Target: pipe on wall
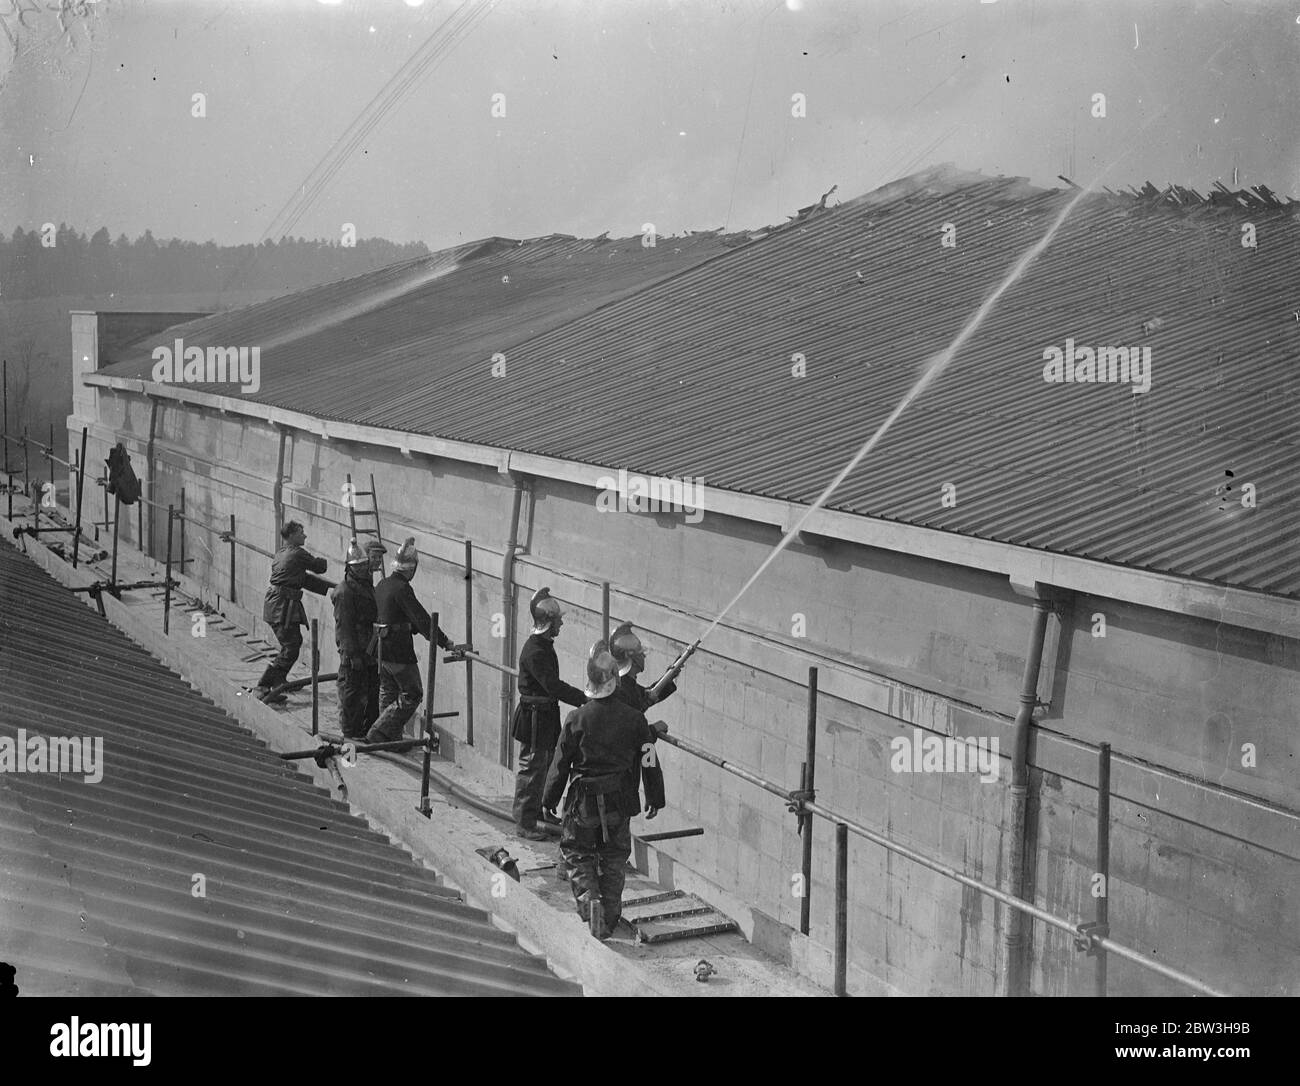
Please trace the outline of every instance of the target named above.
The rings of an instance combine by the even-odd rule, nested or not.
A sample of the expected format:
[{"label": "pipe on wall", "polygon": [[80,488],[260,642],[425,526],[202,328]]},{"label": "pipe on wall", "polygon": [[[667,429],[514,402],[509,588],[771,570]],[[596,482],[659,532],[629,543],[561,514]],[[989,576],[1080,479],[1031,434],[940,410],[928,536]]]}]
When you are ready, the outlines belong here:
[{"label": "pipe on wall", "polygon": [[[1033,617],[1012,736],[1011,781],[1008,793],[1008,809],[1004,824],[1008,891],[1016,897],[1025,899],[1027,846],[1028,752],[1034,712],[1039,706],[1037,693],[1049,617],[1053,611],[1053,602],[1036,591],[1033,603]],[[1003,987],[1002,996],[1025,995],[1027,975],[1025,956],[1029,923],[1025,913],[1008,908],[1005,912],[1002,945],[1002,969],[998,972]]]},{"label": "pipe on wall", "polygon": [[[519,529],[523,495],[529,484],[524,476],[509,473],[513,486],[511,513],[501,576],[502,592],[502,612],[505,624],[501,653],[501,665],[513,670],[515,658],[516,624],[514,565],[519,546]],[[513,699],[513,676],[505,671],[501,671],[499,760],[501,765],[509,767],[512,761],[511,755],[510,718]]]},{"label": "pipe on wall", "polygon": [[284,469],[288,428],[277,424],[278,438],[278,449],[276,474],[273,489],[273,504],[275,520],[272,537],[272,549],[278,551],[280,544],[279,532],[285,521],[283,493]]}]

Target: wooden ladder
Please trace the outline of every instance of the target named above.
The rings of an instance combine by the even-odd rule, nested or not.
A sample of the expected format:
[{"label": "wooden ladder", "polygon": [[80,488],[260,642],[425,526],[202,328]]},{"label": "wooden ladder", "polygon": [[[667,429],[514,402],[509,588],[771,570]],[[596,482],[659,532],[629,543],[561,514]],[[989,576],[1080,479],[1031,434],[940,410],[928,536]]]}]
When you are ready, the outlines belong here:
[{"label": "wooden ladder", "polygon": [[[363,535],[373,536],[376,540],[382,543],[382,539],[376,491],[373,473],[370,474],[370,489],[365,491],[353,489],[352,477],[349,472],[346,477],[351,500],[348,505],[349,518],[352,536],[360,542]],[[357,509],[358,499],[364,497],[371,497],[370,509]],[[358,527],[358,518],[373,518],[373,526],[369,526],[363,521],[362,527]]]}]

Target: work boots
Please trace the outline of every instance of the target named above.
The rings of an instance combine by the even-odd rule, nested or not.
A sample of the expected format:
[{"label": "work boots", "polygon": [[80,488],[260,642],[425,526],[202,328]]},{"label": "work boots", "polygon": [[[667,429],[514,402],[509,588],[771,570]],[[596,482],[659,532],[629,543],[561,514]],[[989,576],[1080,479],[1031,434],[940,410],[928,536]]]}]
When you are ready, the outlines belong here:
[{"label": "work boots", "polygon": [[275,693],[270,687],[262,686],[258,686],[255,691],[256,698],[266,704],[278,704],[286,702],[288,700],[286,695],[282,693]]},{"label": "work boots", "polygon": [[397,703],[394,703],[382,712],[364,738],[367,743],[380,743],[400,741],[403,737],[403,727],[404,721],[399,722],[400,718],[397,709]]},{"label": "work boots", "polygon": [[590,890],[575,894],[575,901],[577,912],[585,924],[590,922],[590,911],[592,902],[599,900],[598,896]]}]

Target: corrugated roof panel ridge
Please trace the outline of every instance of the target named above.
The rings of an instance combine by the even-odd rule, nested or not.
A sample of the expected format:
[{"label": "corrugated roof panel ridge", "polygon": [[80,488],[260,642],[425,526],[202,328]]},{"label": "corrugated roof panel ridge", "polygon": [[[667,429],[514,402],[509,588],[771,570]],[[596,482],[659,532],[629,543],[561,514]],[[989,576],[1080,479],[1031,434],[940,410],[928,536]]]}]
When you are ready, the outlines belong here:
[{"label": "corrugated roof panel ridge", "polygon": [[578,994],[456,893],[283,760],[4,542],[0,547],[0,741],[49,747],[55,737],[101,740],[100,780],[93,773],[1,772],[0,780],[0,958],[18,967],[17,984],[25,994],[408,994],[439,995]]}]

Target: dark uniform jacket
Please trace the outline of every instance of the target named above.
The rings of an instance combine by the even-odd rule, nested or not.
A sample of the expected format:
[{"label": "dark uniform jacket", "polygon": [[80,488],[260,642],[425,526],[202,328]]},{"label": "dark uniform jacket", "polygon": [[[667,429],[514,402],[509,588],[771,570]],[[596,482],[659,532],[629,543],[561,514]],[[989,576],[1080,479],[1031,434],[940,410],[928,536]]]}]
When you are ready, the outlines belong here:
[{"label": "dark uniform jacket", "polygon": [[654,754],[655,735],[644,715],[612,696],[602,699],[596,699],[569,714],[565,721],[558,748],[549,772],[543,797],[543,808],[556,809],[571,775],[574,781],[570,802],[598,794],[617,796],[619,813],[629,818],[640,811],[636,777],[638,769],[644,776],[647,804],[659,808],[665,805],[663,773]]},{"label": "dark uniform jacket", "polygon": [[533,633],[526,641],[520,655],[519,664],[518,688],[521,699],[516,708],[512,725],[512,735],[518,741],[539,749],[554,749],[560,735],[560,716],[558,703],[562,701],[573,706],[583,706],[588,702],[584,693],[560,679],[558,661],[551,636]]},{"label": "dark uniform jacket", "polygon": [[320,574],[326,571],[328,563],[325,558],[314,556],[303,547],[286,544],[277,553],[273,561],[269,587],[264,600],[263,620],[272,626],[305,625],[308,620],[301,603],[303,587],[309,573]]},{"label": "dark uniform jacket", "polygon": [[650,688],[639,686],[633,673],[629,672],[620,677],[613,696],[640,712],[644,713],[652,704],[660,704],[674,693],[677,688],[671,680],[666,684],[661,696],[657,701],[651,699]]},{"label": "dark uniform jacket", "polygon": [[[657,701],[653,700],[649,688],[640,686],[635,677],[630,671],[620,677],[612,697],[644,714],[651,705],[660,704],[678,689],[671,680],[665,685],[661,698]],[[640,762],[634,770],[632,787],[638,796],[641,783]],[[657,741],[658,733],[652,728],[652,734]]]},{"label": "dark uniform jacket", "polygon": [[452,643],[441,630],[431,631],[431,617],[419,602],[408,579],[395,572],[380,581],[374,592],[378,615],[376,622],[389,625],[383,640],[382,658],[385,662],[397,664],[416,664],[418,660],[414,650],[413,633],[417,632],[428,639],[434,634],[440,647],[444,649],[453,648]]},{"label": "dark uniform jacket", "polygon": [[341,660],[366,656],[369,645],[374,635],[373,624],[379,619],[374,587],[368,571],[358,578],[349,571],[334,593],[334,604],[336,643]]}]

